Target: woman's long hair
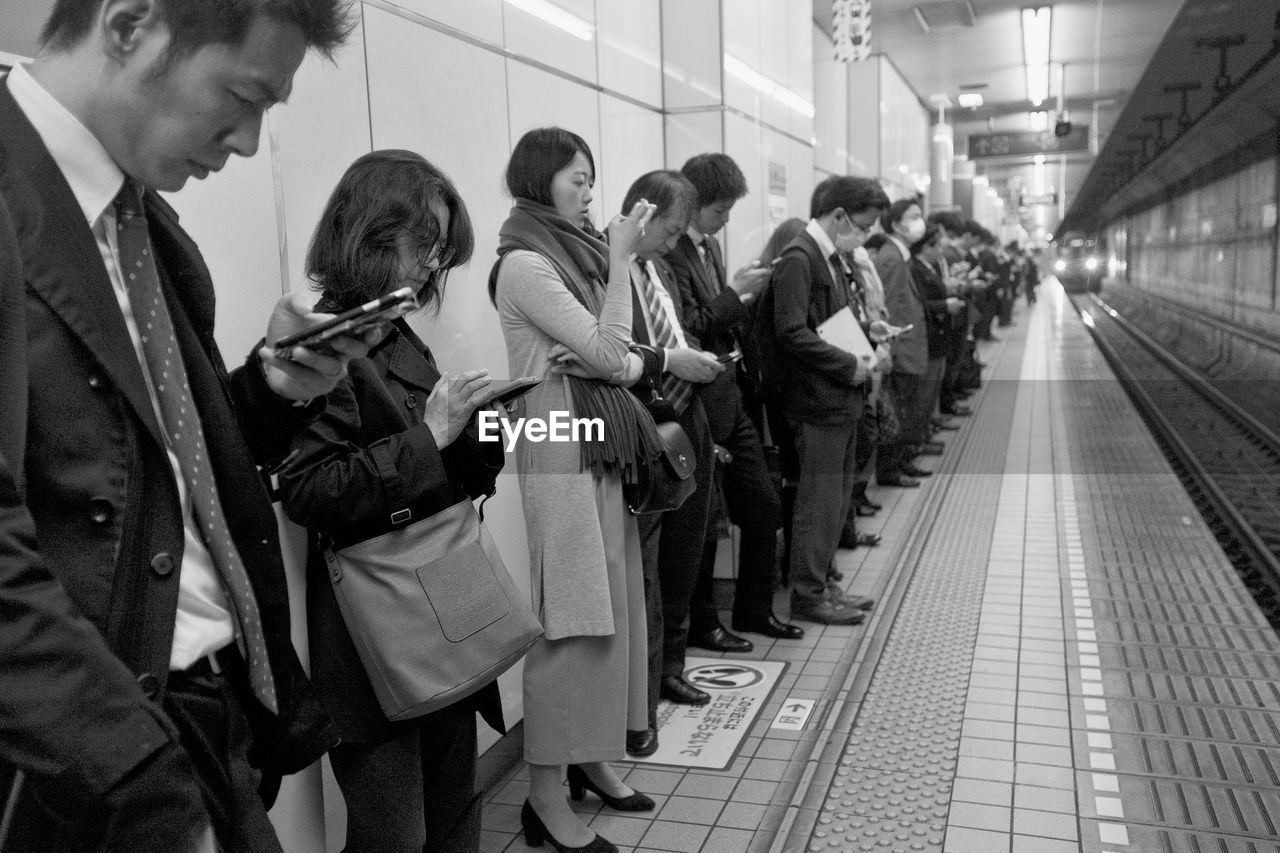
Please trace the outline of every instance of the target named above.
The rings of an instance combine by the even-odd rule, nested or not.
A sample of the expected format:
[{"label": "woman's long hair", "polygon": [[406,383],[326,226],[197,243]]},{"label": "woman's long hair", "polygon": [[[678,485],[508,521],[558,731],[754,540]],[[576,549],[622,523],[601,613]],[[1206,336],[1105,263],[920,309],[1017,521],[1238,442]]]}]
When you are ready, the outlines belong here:
[{"label": "woman's long hair", "polygon": [[[447,175],[420,155],[407,150],[389,149],[364,154],[346,170],[327,202],[311,240],[306,261],[306,273],[314,288],[324,293],[320,308],[331,311],[345,310],[381,296],[393,288],[401,275],[396,238],[405,233],[420,244],[439,247],[449,256],[445,265],[432,274],[418,295],[420,305],[439,311],[449,271],[468,262],[474,249],[473,229],[465,204]],[[443,205],[449,212],[448,234],[439,234],[439,224],[432,205]]]}]

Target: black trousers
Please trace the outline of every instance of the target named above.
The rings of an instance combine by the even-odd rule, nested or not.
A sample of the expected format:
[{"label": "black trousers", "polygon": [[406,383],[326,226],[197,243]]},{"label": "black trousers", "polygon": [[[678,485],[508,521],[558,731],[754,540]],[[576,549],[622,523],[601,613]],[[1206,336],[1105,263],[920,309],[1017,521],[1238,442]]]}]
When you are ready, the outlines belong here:
[{"label": "black trousers", "polygon": [[231,668],[224,675],[213,674],[203,660],[190,672],[171,672],[161,709],[177,730],[181,749],[162,749],[118,785],[93,812],[61,821],[51,814],[63,804],[42,801],[40,781],[29,779],[16,806],[11,832],[3,848],[4,853],[169,853],[189,848],[190,838],[175,839],[187,831],[180,818],[202,822],[207,818],[182,807],[193,774],[220,849],[229,853],[283,853],[258,791],[260,773],[247,762],[251,736],[241,699],[241,690],[248,691],[242,672]]},{"label": "black trousers", "polygon": [[648,705],[650,726],[655,724],[660,682],[663,676],[683,673],[688,632],[690,607],[699,570],[702,548],[705,537],[715,461],[711,433],[703,405],[696,395],[678,421],[693,445],[697,459],[695,474],[697,488],[681,507],[670,512],[641,515],[637,519],[641,544],[644,574],[649,665]]},{"label": "black trousers", "polygon": [[481,797],[475,790],[476,754],[476,715],[473,703],[465,700],[402,725],[400,736],[381,744],[340,744],[330,752],[331,763],[347,807],[346,853],[476,853],[480,847]]},{"label": "black trousers", "polygon": [[[777,532],[781,524],[780,497],[769,474],[758,432],[744,405],[741,393],[736,384],[717,382],[708,392],[719,395],[708,410],[712,439],[731,454],[732,459],[723,469],[723,492],[730,520],[740,528],[740,545],[733,611],[734,619],[752,619],[772,613],[773,573],[777,557]],[[713,595],[714,568],[717,543],[714,539],[704,547],[690,618],[690,632],[705,633],[720,625]]]},{"label": "black trousers", "polygon": [[877,451],[876,475],[878,480],[887,480],[901,475],[903,466],[910,462],[914,446],[923,442],[926,432],[922,423],[920,408],[921,376],[893,370],[886,380],[898,409],[900,433],[894,441],[881,443]]}]

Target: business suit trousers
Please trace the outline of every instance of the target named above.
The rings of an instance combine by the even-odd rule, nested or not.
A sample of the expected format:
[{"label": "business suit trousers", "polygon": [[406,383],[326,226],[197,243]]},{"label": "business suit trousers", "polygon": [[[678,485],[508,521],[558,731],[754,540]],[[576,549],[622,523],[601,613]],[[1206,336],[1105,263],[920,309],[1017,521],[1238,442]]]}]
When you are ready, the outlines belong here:
[{"label": "business suit trousers", "polygon": [[883,481],[902,475],[902,467],[910,462],[913,447],[925,441],[925,432],[920,408],[921,376],[894,370],[887,379],[889,391],[898,410],[900,433],[894,440],[880,443],[877,453],[877,479]]},{"label": "business suit trousers", "polygon": [[857,430],[856,422],[834,425],[816,425],[793,421],[792,425],[800,464],[800,473],[795,500],[790,571],[793,607],[811,607],[821,602],[826,594],[827,575],[838,546],[841,530],[849,511],[855,478]]},{"label": "business suit trousers", "polygon": [[476,745],[476,714],[472,702],[462,701],[399,726],[399,737],[380,744],[340,744],[330,752],[331,765],[347,806],[347,832],[344,853],[420,853],[427,850],[443,853],[474,853],[480,849],[481,796],[475,792]]},{"label": "business suit trousers", "polygon": [[700,565],[700,557],[707,524],[715,461],[709,426],[702,403],[695,397],[678,421],[693,445],[696,457],[695,477],[697,488],[681,507],[670,512],[641,515],[637,518],[644,571],[648,643],[648,706],[649,725],[655,725],[660,682],[664,675],[680,676],[684,668],[690,606]]},{"label": "business suit trousers", "polygon": [[[738,404],[731,418],[717,428],[713,418],[712,435],[716,442],[730,453],[732,458],[723,468],[723,492],[730,520],[739,527],[740,545],[733,609],[733,619],[749,620],[772,614],[773,573],[777,557],[777,531],[781,524],[780,497],[770,478],[758,432],[744,406]],[[713,539],[704,550],[690,617],[690,632],[703,635],[720,624],[714,601],[713,590],[716,543]]]},{"label": "business suit trousers", "polygon": [[932,417],[937,412],[943,384],[946,366],[945,357],[930,358],[925,371],[920,380],[920,391],[918,395],[918,415],[922,440],[927,440],[929,436]]}]

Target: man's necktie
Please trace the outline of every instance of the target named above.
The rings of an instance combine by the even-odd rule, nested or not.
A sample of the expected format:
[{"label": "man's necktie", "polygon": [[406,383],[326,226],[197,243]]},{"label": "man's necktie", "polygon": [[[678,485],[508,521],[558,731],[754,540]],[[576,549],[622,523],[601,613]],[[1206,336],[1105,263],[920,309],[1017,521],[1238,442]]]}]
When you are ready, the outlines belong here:
[{"label": "man's necktie", "polygon": [[830,257],[831,264],[836,273],[837,279],[837,287],[843,285],[846,289],[850,307],[861,326],[867,327],[868,319],[859,278],[842,253],[836,250]]},{"label": "man's necktie", "polygon": [[176,340],[170,315],[163,297],[151,249],[140,187],[128,178],[116,199],[119,258],[126,286],[138,326],[147,367],[160,405],[163,429],[179,461],[193,509],[193,515],[227,593],[240,640],[247,659],[253,693],[270,711],[277,712],[275,688],[267,656],[260,614],[247,571],[236,548],[223,513],[207,451],[199,413],[191,397],[186,370]]},{"label": "man's necktie", "polygon": [[703,238],[703,259],[707,272],[708,278],[712,285],[713,292],[717,295],[723,290],[723,284],[721,280],[717,262],[718,245],[712,236],[708,235]]},{"label": "man's necktie", "polygon": [[[665,349],[679,348],[678,341],[657,294],[655,286],[648,276],[645,264],[637,263],[639,274],[637,279],[654,334],[654,344]],[[682,414],[690,403],[693,391],[692,384],[668,372],[664,372],[661,381],[661,392],[678,414]]]}]

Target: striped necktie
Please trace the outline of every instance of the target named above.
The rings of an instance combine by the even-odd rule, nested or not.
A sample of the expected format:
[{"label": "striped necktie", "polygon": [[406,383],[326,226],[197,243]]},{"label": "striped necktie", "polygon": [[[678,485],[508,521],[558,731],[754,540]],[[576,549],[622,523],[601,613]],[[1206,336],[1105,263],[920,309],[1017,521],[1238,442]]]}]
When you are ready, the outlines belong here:
[{"label": "striped necktie", "polygon": [[712,289],[717,295],[724,289],[717,262],[718,245],[712,236],[708,235],[703,238],[703,259],[709,280],[712,284]]},{"label": "striped necktie", "polygon": [[[637,261],[635,267],[638,271],[637,282],[654,334],[654,344],[665,349],[678,349],[680,345],[657,294],[656,287],[649,277],[647,270],[647,264]],[[661,392],[678,414],[682,414],[687,408],[692,398],[693,388],[691,383],[665,371],[661,379]]]},{"label": "striped necktie", "polygon": [[175,337],[171,318],[162,294],[151,250],[141,188],[129,178],[116,198],[119,259],[129,297],[138,322],[145,362],[159,403],[163,429],[179,461],[198,528],[208,548],[231,605],[239,641],[247,659],[252,689],[259,701],[273,713],[277,711],[275,687],[267,657],[263,627],[248,573],[233,542],[224,516],[208,454],[199,413],[191,397],[186,369]]}]

